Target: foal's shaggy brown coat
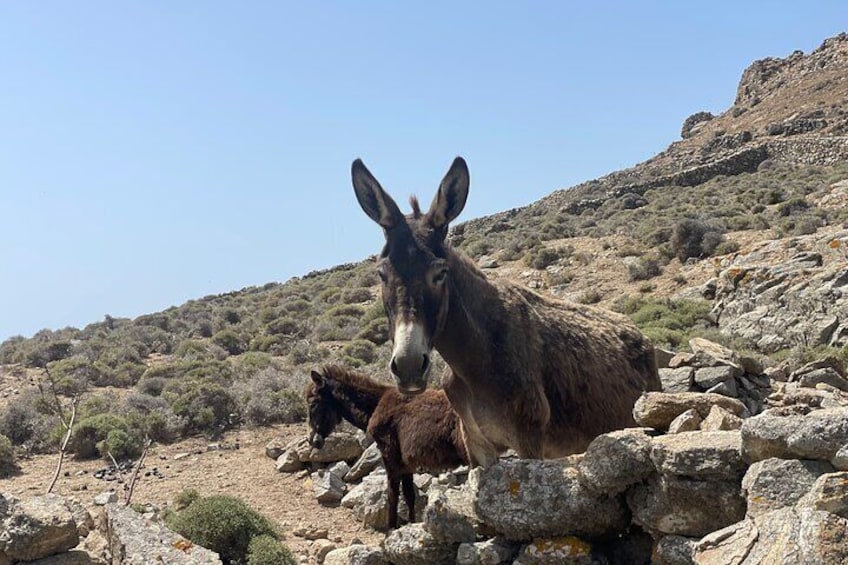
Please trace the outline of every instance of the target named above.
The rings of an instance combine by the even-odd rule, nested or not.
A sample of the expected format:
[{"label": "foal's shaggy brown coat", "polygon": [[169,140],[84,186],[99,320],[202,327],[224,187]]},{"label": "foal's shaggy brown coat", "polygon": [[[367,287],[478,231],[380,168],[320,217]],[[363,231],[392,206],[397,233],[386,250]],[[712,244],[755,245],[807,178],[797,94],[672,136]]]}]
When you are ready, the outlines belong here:
[{"label": "foal's shaggy brown coat", "polygon": [[440,390],[428,390],[414,397],[404,396],[394,387],[378,383],[361,374],[336,365],[329,365],[312,372],[312,381],[306,393],[309,409],[310,443],[318,448],[323,444],[323,440],[343,418],[373,437],[381,453],[388,479],[388,528],[397,528],[398,488],[402,483],[404,498],[409,510],[410,522],[415,519],[415,495],[412,474],[420,470],[439,471],[456,467],[468,461],[458,422],[458,416],[453,410],[444,392]]},{"label": "foal's shaggy brown coat", "polygon": [[377,265],[383,284],[383,299],[395,340],[390,369],[402,391],[412,395],[424,390],[431,365],[429,357],[434,346],[451,368],[443,387],[460,418],[467,449],[474,464],[490,465],[505,448],[512,448],[523,458],[554,458],[583,450],[596,435],[635,424],[631,414],[635,401],[643,391],[661,389],[652,345],[626,317],[594,307],[547,298],[511,282],[489,280],[475,264],[452,248],[446,240],[448,225],[462,211],[468,194],[469,174],[464,160],[457,158],[444,178],[428,212],[422,213],[416,200],[412,201],[413,213],[406,216],[359,159],[352,164],[352,179],[357,198],[365,213],[382,227],[387,241]]}]

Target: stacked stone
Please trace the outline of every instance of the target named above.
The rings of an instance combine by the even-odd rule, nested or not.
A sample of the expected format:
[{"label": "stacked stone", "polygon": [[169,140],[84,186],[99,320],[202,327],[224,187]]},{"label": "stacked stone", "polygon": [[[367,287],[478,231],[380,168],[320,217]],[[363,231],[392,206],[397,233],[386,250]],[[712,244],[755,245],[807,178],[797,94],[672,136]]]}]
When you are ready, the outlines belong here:
[{"label": "stacked stone", "polygon": [[[668,362],[667,366],[659,370],[664,391],[672,393],[703,392],[722,395],[740,400],[746,409],[738,417],[757,414],[762,411],[767,396],[772,392],[770,379],[764,372],[762,365],[755,358],[739,356],[731,350],[713,342],[700,338],[693,338],[689,343],[692,353],[684,352],[674,355]],[[721,411],[711,416],[707,414],[685,416],[685,422],[675,422],[674,431],[698,429],[703,425],[705,430],[726,429],[739,429],[742,420],[729,418]],[[703,423],[698,417],[709,420]]]}]

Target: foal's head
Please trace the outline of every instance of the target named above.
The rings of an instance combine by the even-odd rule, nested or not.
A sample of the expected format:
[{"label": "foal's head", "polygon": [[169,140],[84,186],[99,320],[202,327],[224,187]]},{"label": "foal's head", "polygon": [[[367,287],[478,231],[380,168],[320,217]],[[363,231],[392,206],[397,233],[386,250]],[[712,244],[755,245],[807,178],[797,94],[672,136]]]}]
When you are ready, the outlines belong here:
[{"label": "foal's head", "polygon": [[431,365],[431,352],[435,338],[444,326],[448,309],[448,274],[445,243],[449,223],[459,215],[465,204],[469,188],[469,171],[462,157],[457,157],[446,174],[428,211],[422,214],[416,199],[411,200],[413,212],[405,217],[397,205],[359,159],[352,163],[352,181],[359,204],[368,216],[385,230],[386,244],[378,261],[378,271],[383,284],[382,295],[394,343],[389,369],[397,382],[399,390],[407,394],[416,394],[425,390]]},{"label": "foal's head", "polygon": [[312,382],[307,389],[308,421],[310,430],[308,436],[309,444],[318,449],[322,449],[325,440],[340,422],[342,418],[339,410],[338,401],[333,394],[332,388],[324,375],[314,369],[311,373]]}]

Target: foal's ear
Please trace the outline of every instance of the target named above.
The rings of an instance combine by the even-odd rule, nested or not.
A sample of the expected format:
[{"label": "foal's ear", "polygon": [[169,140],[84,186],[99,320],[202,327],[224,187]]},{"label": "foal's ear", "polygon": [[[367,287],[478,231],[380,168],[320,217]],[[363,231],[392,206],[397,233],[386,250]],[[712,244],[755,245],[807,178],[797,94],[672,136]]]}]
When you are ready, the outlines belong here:
[{"label": "foal's ear", "polygon": [[325,380],[323,375],[317,371],[311,370],[311,376],[312,380],[316,387],[321,387],[324,383]]},{"label": "foal's ear", "polygon": [[365,166],[361,159],[355,159],[352,164],[351,172],[353,185],[358,202],[367,215],[386,230],[390,230],[404,220],[403,215],[395,202],[384,190],[376,179]]},{"label": "foal's ear", "polygon": [[460,214],[465,205],[468,194],[470,182],[470,177],[466,161],[461,157],[457,157],[454,161],[443,179],[427,214],[430,224],[437,229],[443,228]]}]

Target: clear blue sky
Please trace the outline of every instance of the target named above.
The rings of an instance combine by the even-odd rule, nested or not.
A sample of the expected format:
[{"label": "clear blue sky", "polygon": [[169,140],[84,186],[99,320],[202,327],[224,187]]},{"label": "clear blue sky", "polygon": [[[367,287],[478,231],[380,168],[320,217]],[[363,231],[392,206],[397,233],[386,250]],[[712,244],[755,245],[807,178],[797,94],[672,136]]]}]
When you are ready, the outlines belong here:
[{"label": "clear blue sky", "polygon": [[732,103],[741,71],[754,59],[811,50],[848,26],[848,2],[828,2],[366,2],[0,2],[0,339],[45,328],[81,327],[106,315],[134,317],[209,294],[277,281],[376,253],[383,240],[379,229],[358,209],[349,180],[350,160],[360,156],[399,202],[415,191],[427,204],[452,158],[461,153],[469,162],[473,185],[462,220],[526,204],[550,192],[640,162],[677,139],[683,119],[697,110],[723,111]]}]

